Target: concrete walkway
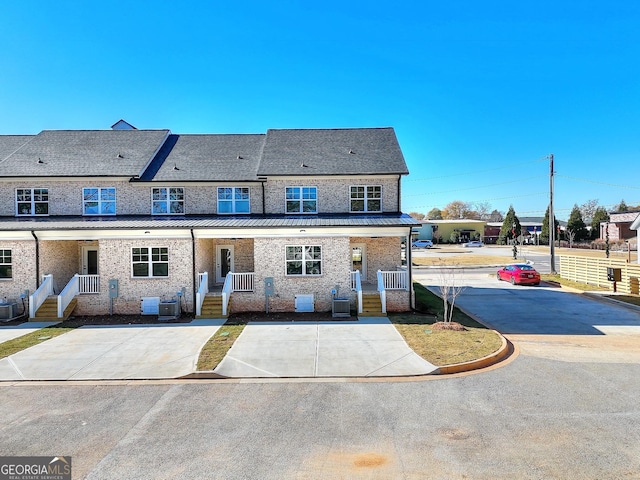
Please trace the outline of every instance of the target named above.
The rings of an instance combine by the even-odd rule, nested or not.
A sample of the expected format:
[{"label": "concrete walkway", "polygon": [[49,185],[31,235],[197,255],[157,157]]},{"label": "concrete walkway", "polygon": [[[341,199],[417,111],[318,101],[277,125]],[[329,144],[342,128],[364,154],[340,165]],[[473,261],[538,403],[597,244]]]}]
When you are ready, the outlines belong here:
[{"label": "concrete walkway", "polygon": [[6,342],[41,329],[55,324],[60,322],[27,322],[17,325],[4,325],[0,327],[0,343]]},{"label": "concrete walkway", "polygon": [[[65,380],[154,379],[175,378],[192,373],[195,369],[200,350],[207,341],[223,324],[225,320],[195,320],[190,323],[113,325],[105,326],[84,326],[39,344],[0,360],[0,380]],[[37,326],[33,323],[27,323],[24,331]]]},{"label": "concrete walkway", "polygon": [[369,377],[422,375],[434,372],[437,368],[413,352],[395,328],[386,317],[361,317],[356,321],[303,322],[254,322],[247,325],[226,356],[213,372],[228,377]]}]

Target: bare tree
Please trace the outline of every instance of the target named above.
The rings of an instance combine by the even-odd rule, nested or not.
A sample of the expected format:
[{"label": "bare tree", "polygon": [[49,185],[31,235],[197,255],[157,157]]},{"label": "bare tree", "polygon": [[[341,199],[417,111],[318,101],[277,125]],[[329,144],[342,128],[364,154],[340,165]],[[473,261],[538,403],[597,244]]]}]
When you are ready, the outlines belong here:
[{"label": "bare tree", "polygon": [[575,231],[567,228],[565,232],[565,234],[569,244],[569,248],[572,248],[573,246],[574,240],[575,242],[576,233]]},{"label": "bare tree", "polygon": [[579,207],[582,217],[583,221],[587,224],[591,224],[595,213],[598,207],[598,199],[590,199]]},{"label": "bare tree", "polygon": [[440,295],[443,300],[444,313],[443,314],[443,321],[446,323],[451,323],[453,317],[455,302],[456,298],[461,294],[464,289],[464,287],[458,284],[457,271],[455,267],[446,267],[440,269],[440,274],[439,289]]},{"label": "bare tree", "polygon": [[483,220],[489,220],[491,215],[490,213],[491,205],[489,202],[474,202],[473,206],[477,215],[478,219]]}]

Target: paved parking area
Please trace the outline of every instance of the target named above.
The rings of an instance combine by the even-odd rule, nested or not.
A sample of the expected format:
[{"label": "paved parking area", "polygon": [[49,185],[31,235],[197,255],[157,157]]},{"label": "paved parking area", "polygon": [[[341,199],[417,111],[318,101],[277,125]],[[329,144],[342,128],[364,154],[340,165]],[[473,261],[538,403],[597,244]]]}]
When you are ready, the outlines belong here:
[{"label": "paved parking area", "polygon": [[[521,353],[543,358],[556,359],[573,362],[640,363],[640,309],[624,306],[588,295],[570,292],[557,287],[543,286],[514,286],[507,282],[500,282],[486,272],[482,273],[459,271],[456,280],[466,287],[456,300],[456,305],[473,314],[485,323],[500,332],[519,347]],[[439,280],[437,271],[421,271],[415,276],[422,284],[436,291]]]},{"label": "paved parking area", "polygon": [[190,323],[167,324],[84,326],[39,344],[0,360],[0,380],[69,380],[124,379],[155,379],[179,377],[194,372],[200,349],[221,326],[225,320],[196,320]]},{"label": "paved parking area", "polygon": [[386,317],[362,317],[355,321],[315,322],[257,322],[248,324],[227,355],[213,372],[230,377],[356,377],[420,375],[432,373],[437,368],[413,352],[395,328]]}]

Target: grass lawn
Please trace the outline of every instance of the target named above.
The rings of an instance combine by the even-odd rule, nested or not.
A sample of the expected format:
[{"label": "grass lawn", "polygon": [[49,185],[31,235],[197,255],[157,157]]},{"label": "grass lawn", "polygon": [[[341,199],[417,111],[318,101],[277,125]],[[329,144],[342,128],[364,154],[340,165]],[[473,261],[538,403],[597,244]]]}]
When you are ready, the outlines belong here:
[{"label": "grass lawn", "polygon": [[548,282],[555,283],[572,288],[583,291],[606,291],[609,289],[606,288],[574,281],[562,278],[559,274],[541,274],[541,280]]},{"label": "grass lawn", "polygon": [[628,303],[635,305],[640,306],[640,296],[628,295],[611,295],[606,297],[611,298],[611,299]]},{"label": "grass lawn", "polygon": [[0,358],[6,357],[60,335],[68,332],[82,325],[82,322],[76,322],[72,320],[71,320],[40,329],[36,331],[8,341],[0,343]]},{"label": "grass lawn", "polygon": [[427,266],[472,266],[485,265],[489,266],[494,265],[506,265],[510,263],[514,263],[512,257],[491,255],[470,254],[457,254],[440,257],[413,257],[412,261],[414,265]]},{"label": "grass lawn", "polygon": [[453,321],[466,327],[466,331],[434,330],[430,326],[441,319],[441,313],[443,309],[443,300],[420,284],[414,283],[414,287],[416,295],[416,303],[418,310],[426,313],[417,313],[413,312],[389,314],[389,318],[410,347],[419,355],[434,365],[442,366],[465,362],[478,359],[495,352],[500,348],[502,340],[500,336],[474,320],[455,307]]},{"label": "grass lawn", "polygon": [[246,323],[225,323],[209,340],[202,349],[198,360],[197,367],[197,371],[209,371],[214,369],[221,361],[245,327]]}]

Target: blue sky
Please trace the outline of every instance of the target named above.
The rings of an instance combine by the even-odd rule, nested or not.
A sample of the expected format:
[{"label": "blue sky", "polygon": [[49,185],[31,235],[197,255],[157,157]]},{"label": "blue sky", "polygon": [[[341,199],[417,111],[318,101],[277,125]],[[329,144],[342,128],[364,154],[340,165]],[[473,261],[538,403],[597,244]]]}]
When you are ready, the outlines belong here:
[{"label": "blue sky", "polygon": [[33,134],[45,129],[103,129],[123,118],[139,128],[167,128],[176,133],[260,133],[272,128],[394,127],[411,173],[403,182],[403,210],[425,212],[453,201],[484,202],[503,212],[512,204],[519,216],[542,216],[549,202],[549,153],[555,154],[555,205],[557,217],[565,220],[573,206],[594,198],[608,208],[624,199],[628,205],[640,205],[640,2],[562,1],[511,2],[485,0],[380,2],[374,1],[183,1],[38,1],[2,1],[0,12],[0,134]]}]

